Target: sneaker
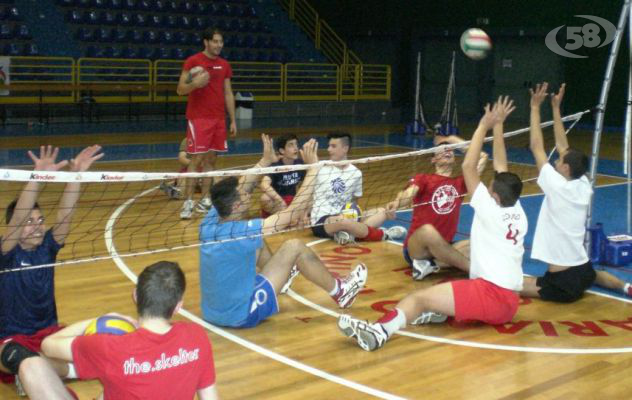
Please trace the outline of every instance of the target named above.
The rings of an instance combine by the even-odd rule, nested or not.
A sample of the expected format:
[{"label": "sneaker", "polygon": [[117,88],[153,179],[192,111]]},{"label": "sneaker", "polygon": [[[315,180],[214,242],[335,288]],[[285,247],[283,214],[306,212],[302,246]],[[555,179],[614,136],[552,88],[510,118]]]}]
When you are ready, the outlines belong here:
[{"label": "sneaker", "polygon": [[376,323],[372,324],[352,317],[349,315],[340,315],[338,322],[338,327],[343,334],[348,337],[356,340],[359,346],[366,351],[373,351],[383,346],[388,339],[388,337],[381,325]]},{"label": "sneaker", "polygon": [[17,374],[13,377],[15,377],[15,381],[16,391],[18,397],[26,397],[27,395],[22,386],[19,376]]},{"label": "sneaker", "polygon": [[203,199],[198,202],[195,208],[196,212],[205,213],[206,213],[211,209],[212,205],[212,203],[209,197],[204,197]]},{"label": "sneaker", "polygon": [[440,268],[432,261],[423,259],[419,260],[414,258],[412,268],[412,276],[414,280],[420,281],[430,274],[439,271]]},{"label": "sneaker", "polygon": [[339,231],[334,234],[334,241],[340,245],[346,245],[351,243],[355,243],[355,237],[349,233],[345,231]]},{"label": "sneaker", "polygon": [[424,312],[415,319],[409,324],[414,325],[421,325],[431,323],[444,323],[447,319],[447,315],[442,314],[433,312],[429,310],[428,312]]},{"label": "sneaker", "polygon": [[405,238],[407,233],[407,229],[402,226],[393,226],[389,228],[380,228],[384,233],[383,241],[384,240],[396,240],[403,239]]},{"label": "sneaker", "polygon": [[348,308],[352,305],[361,289],[363,288],[366,283],[368,271],[364,264],[360,263],[356,267],[345,279],[340,281],[340,287],[339,294],[334,297],[340,308]]},{"label": "sneaker", "polygon": [[291,270],[287,281],[281,289],[279,294],[285,294],[290,288],[293,282],[293,281],[300,273],[297,266],[295,265],[294,265]]},{"label": "sneaker", "polygon": [[626,283],[623,290],[625,295],[629,297],[632,297],[632,283]]},{"label": "sneaker", "polygon": [[190,199],[184,201],[181,211],[180,216],[181,219],[191,219],[193,211],[194,205],[194,201]]},{"label": "sneaker", "polygon": [[166,183],[167,182],[162,182],[160,185],[160,189],[171,199],[179,199],[183,196],[182,195],[180,188],[177,187]]}]

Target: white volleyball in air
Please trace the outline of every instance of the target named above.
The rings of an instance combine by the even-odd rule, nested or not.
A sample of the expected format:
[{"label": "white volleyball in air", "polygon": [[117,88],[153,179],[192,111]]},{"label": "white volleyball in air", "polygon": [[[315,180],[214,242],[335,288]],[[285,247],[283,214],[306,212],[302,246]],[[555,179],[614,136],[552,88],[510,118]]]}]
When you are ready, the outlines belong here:
[{"label": "white volleyball in air", "polygon": [[490,38],[483,30],[476,28],[470,28],[461,35],[460,42],[461,49],[468,58],[475,60],[479,60],[483,59],[488,55],[492,48],[492,43]]}]

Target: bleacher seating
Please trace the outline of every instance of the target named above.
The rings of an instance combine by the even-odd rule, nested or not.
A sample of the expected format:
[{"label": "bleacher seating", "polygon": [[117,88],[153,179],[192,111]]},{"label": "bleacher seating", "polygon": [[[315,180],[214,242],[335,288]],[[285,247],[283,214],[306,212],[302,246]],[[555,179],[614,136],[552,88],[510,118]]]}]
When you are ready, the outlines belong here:
[{"label": "bleacher seating", "polygon": [[32,35],[27,25],[24,21],[18,9],[15,5],[13,0],[0,0],[0,51],[2,51],[2,55],[13,56],[31,56],[38,55],[39,51],[33,40]]},{"label": "bleacher seating", "polygon": [[[133,56],[150,59],[176,57],[180,59],[201,50],[202,46],[200,31],[210,26],[216,26],[224,32],[225,45],[224,56],[232,60],[268,61],[282,59],[287,52],[256,14],[255,10],[245,1],[240,0],[204,2],[188,0],[55,0],[65,16],[74,37],[80,44],[86,57],[104,57],[108,54],[129,58]],[[4,34],[0,29],[0,37]]]}]

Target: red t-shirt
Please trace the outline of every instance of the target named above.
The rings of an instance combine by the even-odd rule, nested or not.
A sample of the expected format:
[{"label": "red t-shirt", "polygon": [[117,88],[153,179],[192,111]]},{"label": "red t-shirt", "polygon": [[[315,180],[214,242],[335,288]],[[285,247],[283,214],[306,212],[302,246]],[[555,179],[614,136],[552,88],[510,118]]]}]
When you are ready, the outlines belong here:
[{"label": "red t-shirt", "polygon": [[183,70],[188,71],[196,66],[204,67],[210,76],[208,84],[202,88],[196,89],[188,94],[188,101],[186,113],[186,117],[190,120],[202,118],[216,118],[225,119],[224,80],[232,78],[232,70],[229,63],[224,59],[218,56],[214,59],[207,57],[202,51],[188,58],[183,65]]},{"label": "red t-shirt", "polygon": [[463,176],[451,177],[447,177],[435,174],[419,174],[411,179],[409,183],[418,186],[419,190],[413,201],[413,205],[424,204],[419,206],[414,207],[412,222],[407,236],[404,242],[406,248],[410,236],[421,226],[425,224],[432,224],[447,242],[451,242],[456,232],[458,224],[460,209],[463,199],[463,195],[467,193],[465,182]]},{"label": "red t-shirt", "polygon": [[72,341],[73,361],[80,379],[99,379],[104,387],[104,399],[124,400],[129,399],[163,399],[167,400],[182,399],[190,400],[194,398],[197,391],[215,384],[215,372],[211,345],[205,331],[197,325],[189,322],[176,322],[166,334],[160,335],[142,328],[132,333],[120,336],[101,334],[86,336],[79,336]]}]

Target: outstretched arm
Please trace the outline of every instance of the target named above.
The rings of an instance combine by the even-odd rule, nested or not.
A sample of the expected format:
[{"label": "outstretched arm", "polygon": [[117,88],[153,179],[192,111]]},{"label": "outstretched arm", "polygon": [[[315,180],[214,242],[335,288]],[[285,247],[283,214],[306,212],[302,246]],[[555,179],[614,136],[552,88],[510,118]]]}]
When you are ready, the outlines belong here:
[{"label": "outstretched arm", "polygon": [[318,171],[316,165],[318,162],[317,149],[318,151],[318,143],[315,139],[311,139],[305,143],[300,153],[302,158],[306,164],[311,164],[311,168],[309,168],[305,177],[295,197],[292,202],[286,209],[275,214],[265,219],[263,223],[263,233],[266,234],[277,232],[284,229],[295,220],[297,216],[302,216],[311,206],[311,201],[315,185],[314,181]]},{"label": "outstretched arm", "polygon": [[[13,214],[8,224],[8,228],[2,238],[1,247],[2,253],[5,254],[12,250],[18,243],[24,227],[28,220],[39,195],[41,188],[41,183],[34,181],[29,181],[25,186],[18,200]],[[40,146],[40,154],[39,158],[29,151],[28,154],[34,164],[34,171],[58,171],[67,165],[69,161],[65,160],[55,163],[59,150],[60,149],[49,146]]]},{"label": "outstretched arm", "polygon": [[560,87],[560,88],[557,94],[551,94],[551,102],[554,124],[554,133],[556,146],[557,150],[560,155],[564,154],[569,148],[568,140],[565,131],[564,126],[561,119],[561,103],[565,93],[565,82]]},{"label": "outstretched arm", "polygon": [[55,333],[46,337],[42,343],[42,351],[47,357],[65,361],[68,362],[73,362],[72,349],[72,341],[78,336],[82,335],[93,320],[94,319],[88,319],[74,323]]},{"label": "outstretched arm", "polygon": [[407,208],[411,206],[414,198],[417,194],[419,190],[419,186],[415,184],[411,184],[407,189],[400,191],[394,200],[386,204],[386,210],[389,212],[394,212],[401,208]]},{"label": "outstretched arm", "polygon": [[[275,153],[272,145],[272,141],[266,133],[261,135],[263,146],[263,154],[261,160],[252,168],[264,168],[269,166],[274,162],[278,161],[278,157]],[[253,191],[261,175],[257,174],[251,174],[249,175],[245,175],[240,178],[239,187],[242,192],[249,194]]]},{"label": "outstretched arm", "polygon": [[534,157],[538,171],[548,162],[548,158],[546,154],[541,126],[541,118],[540,107],[547,95],[548,83],[537,84],[534,92],[533,88],[529,90],[531,96],[530,105],[530,148]]},{"label": "outstretched arm", "polygon": [[[72,219],[75,211],[75,207],[80,195],[80,183],[76,182],[72,182],[67,184],[59,203],[56,223],[53,229],[54,238],[57,243],[62,244],[69,233]],[[104,153],[99,153],[101,146],[97,145],[93,145],[82,150],[75,158],[70,161],[70,169],[74,172],[85,172],[97,160],[103,157]]]},{"label": "outstretched arm", "polygon": [[503,136],[504,132],[503,123],[506,118],[515,108],[513,105],[513,100],[510,100],[508,96],[502,97],[502,95],[494,106],[496,113],[496,122],[493,128],[493,153],[494,161],[493,159],[494,170],[498,172],[504,172],[508,171],[506,150]]},{"label": "outstretched arm", "polygon": [[493,111],[488,103],[485,108],[485,114],[481,119],[478,126],[473,135],[462,165],[462,170],[467,189],[470,194],[473,194],[481,180],[477,169],[477,163],[485,136],[488,130],[489,130],[496,124],[496,115],[495,113],[496,105]]}]

